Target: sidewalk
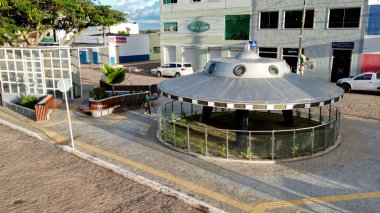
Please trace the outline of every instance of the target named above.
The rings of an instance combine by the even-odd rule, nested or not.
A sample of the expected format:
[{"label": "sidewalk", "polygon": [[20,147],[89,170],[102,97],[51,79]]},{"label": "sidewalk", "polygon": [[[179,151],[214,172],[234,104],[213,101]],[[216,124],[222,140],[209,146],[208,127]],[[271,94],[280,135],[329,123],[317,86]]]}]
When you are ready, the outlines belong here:
[{"label": "sidewalk", "polygon": [[[274,164],[257,164],[226,162],[214,160],[204,160],[172,150],[158,142],[155,136],[157,123],[154,116],[145,116],[140,114],[140,109],[121,111],[102,118],[92,118],[76,112],[77,104],[73,103],[71,107],[71,115],[73,126],[75,145],[78,150],[106,161],[137,174],[177,190],[216,207],[231,212],[260,212],[264,211],[277,212],[313,211],[320,212],[335,211],[352,212],[374,212],[378,210],[380,199],[380,182],[376,181],[380,172],[380,167],[369,167],[375,162],[379,162],[378,154],[380,150],[380,129],[377,124],[345,119],[342,123],[342,145],[335,150],[321,157],[297,162]],[[63,105],[61,109],[52,114],[49,122],[37,123],[14,112],[0,107],[0,118],[21,126],[40,135],[43,139],[55,144],[70,144],[66,112]],[[161,98],[160,103],[168,101]]]}]

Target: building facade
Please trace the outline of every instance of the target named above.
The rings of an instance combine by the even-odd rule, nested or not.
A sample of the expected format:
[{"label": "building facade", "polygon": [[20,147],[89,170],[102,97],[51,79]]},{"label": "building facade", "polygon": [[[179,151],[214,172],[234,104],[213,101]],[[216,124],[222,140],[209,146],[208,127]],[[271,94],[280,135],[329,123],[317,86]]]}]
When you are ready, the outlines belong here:
[{"label": "building facade", "polygon": [[45,47],[43,48],[0,48],[0,92],[3,101],[10,102],[15,98],[17,98],[23,95],[34,95],[38,96],[43,95],[50,94],[57,98],[63,98],[63,93],[58,90],[58,80],[70,80],[71,86],[67,96],[71,99],[82,96],[82,88],[80,74],[79,49],[75,48],[59,47]]},{"label": "building facade", "polygon": [[364,38],[364,45],[362,57],[361,72],[374,71],[380,71],[380,0],[368,0],[368,21],[366,24],[366,32]]},{"label": "building facade", "polygon": [[[297,68],[298,49],[303,6],[303,1],[286,0],[282,1],[272,0],[263,1],[253,0],[239,0],[235,1],[221,0],[161,0],[161,63],[167,63],[171,61],[182,61],[191,62],[196,70],[201,71],[209,59],[221,57],[233,57],[246,46],[249,40],[254,40],[258,43],[255,50],[263,57],[283,58],[295,72]],[[305,74],[325,81],[335,82],[337,79],[358,74],[363,68],[362,64],[364,41],[371,35],[366,35],[366,31],[376,31],[378,25],[367,25],[368,21],[372,16],[368,12],[373,7],[368,5],[368,0],[355,1],[343,0],[325,0],[313,1],[307,1],[305,27],[303,34],[303,55],[309,55],[314,63],[314,69],[307,69]],[[380,11],[376,8],[371,10]]]}]

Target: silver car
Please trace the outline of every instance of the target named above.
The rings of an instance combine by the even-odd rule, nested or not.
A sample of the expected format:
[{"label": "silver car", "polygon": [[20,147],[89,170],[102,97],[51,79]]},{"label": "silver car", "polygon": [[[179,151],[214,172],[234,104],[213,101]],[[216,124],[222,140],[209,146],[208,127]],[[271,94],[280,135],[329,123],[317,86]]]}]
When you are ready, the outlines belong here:
[{"label": "silver car", "polygon": [[157,77],[166,76],[173,76],[178,77],[180,76],[193,74],[193,72],[194,72],[191,64],[190,63],[182,62],[171,62],[173,63],[169,63],[157,68],[152,69],[151,72],[153,74],[157,76]]},{"label": "silver car", "polygon": [[341,87],[345,92],[349,92],[352,90],[373,91],[380,91],[380,72],[365,72],[354,77],[348,78],[344,78],[340,79],[337,81],[337,85]]}]

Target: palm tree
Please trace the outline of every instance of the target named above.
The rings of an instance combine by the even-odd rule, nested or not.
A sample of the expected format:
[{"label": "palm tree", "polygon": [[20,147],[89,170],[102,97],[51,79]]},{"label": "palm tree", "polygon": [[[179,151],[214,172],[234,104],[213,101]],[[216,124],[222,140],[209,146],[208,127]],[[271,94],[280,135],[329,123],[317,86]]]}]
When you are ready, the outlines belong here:
[{"label": "palm tree", "polygon": [[102,70],[103,73],[106,77],[106,83],[111,84],[112,86],[112,96],[114,96],[114,85],[122,83],[125,79],[125,69],[122,67],[111,67],[110,65],[104,64],[103,63]]}]

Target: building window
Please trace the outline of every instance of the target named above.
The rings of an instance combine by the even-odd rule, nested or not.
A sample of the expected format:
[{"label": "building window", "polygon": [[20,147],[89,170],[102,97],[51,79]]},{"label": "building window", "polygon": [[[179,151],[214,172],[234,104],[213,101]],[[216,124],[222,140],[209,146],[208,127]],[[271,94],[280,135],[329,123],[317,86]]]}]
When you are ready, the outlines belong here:
[{"label": "building window", "polygon": [[248,40],[249,38],[250,17],[250,15],[227,15],[225,18],[225,40]]},{"label": "building window", "polygon": [[266,48],[260,47],[259,50],[259,56],[262,57],[273,58],[277,58],[277,48]]},{"label": "building window", "polygon": [[[282,57],[287,63],[290,67],[292,72],[296,73],[297,71],[298,53],[298,49],[296,48],[283,48]],[[302,49],[302,54],[304,53],[304,49]]]},{"label": "building window", "polygon": [[177,0],[163,0],[163,4],[170,4],[177,3]]},{"label": "building window", "polygon": [[[285,29],[290,28],[301,28],[302,24],[302,21],[303,11],[285,11],[285,20],[284,27]],[[306,12],[304,28],[313,28],[314,18],[314,10],[307,10]]]},{"label": "building window", "polygon": [[168,22],[164,23],[164,31],[178,31],[178,26],[177,22]]},{"label": "building window", "polygon": [[261,12],[260,15],[260,29],[277,29],[278,27],[278,23],[279,13],[278,11],[276,12]]},{"label": "building window", "polygon": [[153,53],[156,54],[160,53],[160,47],[153,47]]},{"label": "building window", "polygon": [[359,26],[361,13],[361,9],[359,8],[345,8],[343,9],[330,9],[329,20],[329,28],[358,28]]}]

